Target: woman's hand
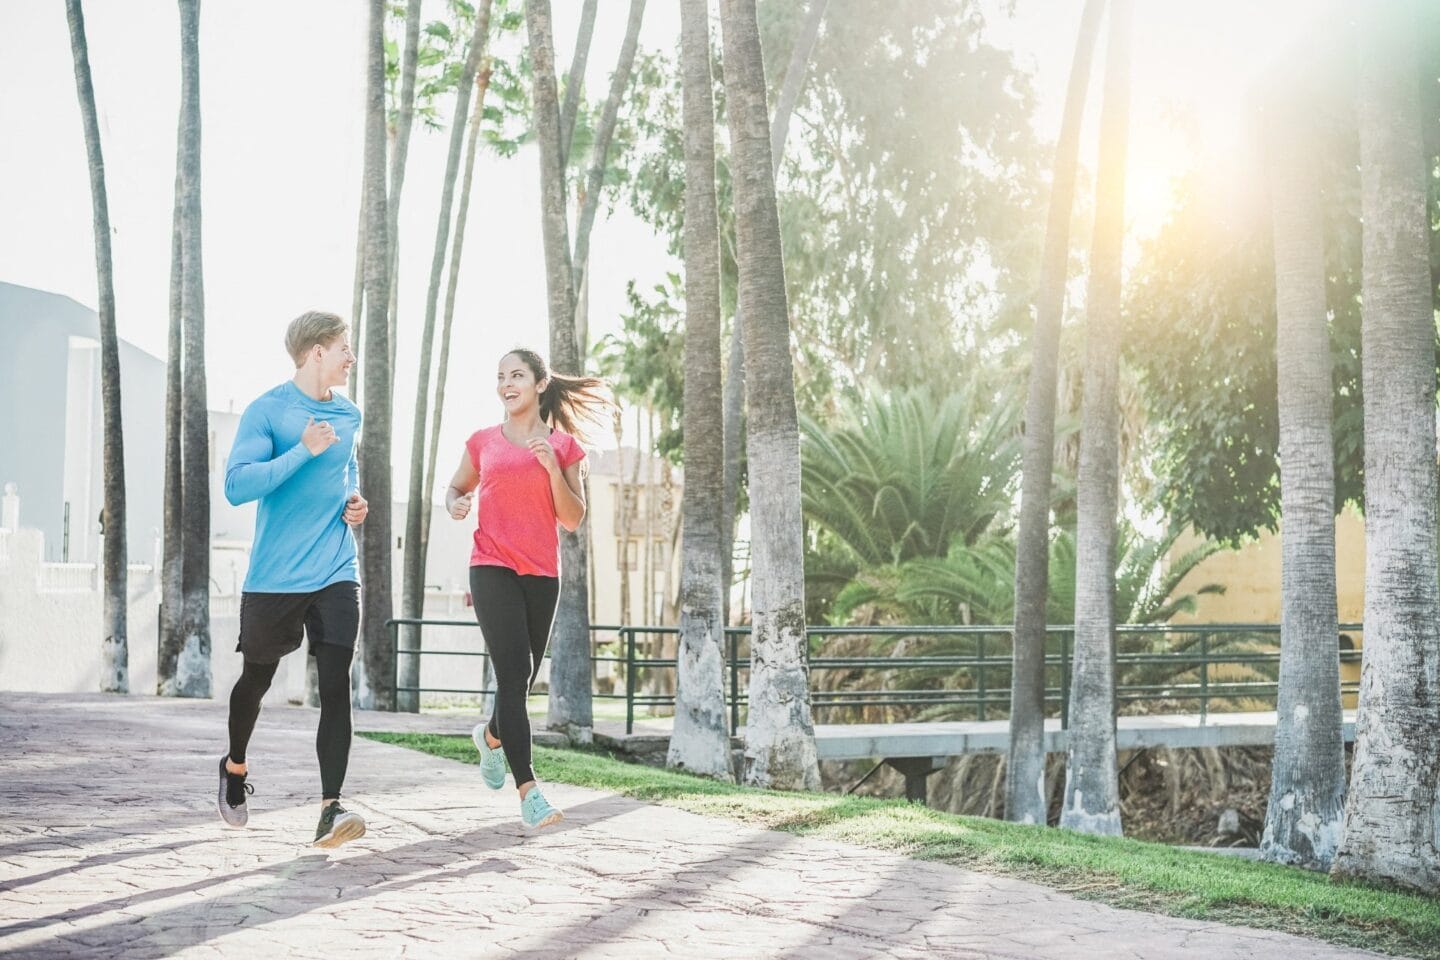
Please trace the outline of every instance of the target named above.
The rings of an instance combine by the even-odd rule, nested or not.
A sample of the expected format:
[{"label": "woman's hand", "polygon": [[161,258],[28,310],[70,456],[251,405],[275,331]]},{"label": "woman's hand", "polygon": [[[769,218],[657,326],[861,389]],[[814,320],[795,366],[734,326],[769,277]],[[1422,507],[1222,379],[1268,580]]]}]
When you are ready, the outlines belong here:
[{"label": "woman's hand", "polygon": [[474,495],[473,491],[455,498],[450,507],[450,515],[453,519],[460,520],[465,520],[470,511]]},{"label": "woman's hand", "polygon": [[528,446],[538,461],[552,477],[558,473],[560,469],[554,450],[547,439],[538,437],[530,439]]}]

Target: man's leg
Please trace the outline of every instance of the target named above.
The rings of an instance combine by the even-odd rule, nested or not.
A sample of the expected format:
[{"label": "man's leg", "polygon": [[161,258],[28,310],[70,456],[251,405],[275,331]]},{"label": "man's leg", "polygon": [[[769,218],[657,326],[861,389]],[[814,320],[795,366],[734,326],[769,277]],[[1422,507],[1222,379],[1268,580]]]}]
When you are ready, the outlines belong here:
[{"label": "man's leg", "polygon": [[229,752],[226,769],[231,773],[242,774],[246,773],[246,751],[260,711],[262,698],[269,688],[278,667],[278,661],[266,664],[245,659],[241,675],[231,692],[228,726],[229,732]]},{"label": "man's leg", "polygon": [[321,714],[317,728],[316,751],[321,773],[322,809],[315,839],[315,846],[334,847],[364,835],[366,827],[363,817],[344,809],[339,800],[347,769],[352,736],[350,669],[359,628],[360,590],[358,583],[348,581],[330,585],[313,595],[305,620],[311,653],[316,659]]},{"label": "man's leg", "polygon": [[318,643],[315,648],[321,713],[317,729],[316,748],[321,774],[323,801],[339,800],[347,769],[352,737],[350,670],[354,649],[328,643]]}]

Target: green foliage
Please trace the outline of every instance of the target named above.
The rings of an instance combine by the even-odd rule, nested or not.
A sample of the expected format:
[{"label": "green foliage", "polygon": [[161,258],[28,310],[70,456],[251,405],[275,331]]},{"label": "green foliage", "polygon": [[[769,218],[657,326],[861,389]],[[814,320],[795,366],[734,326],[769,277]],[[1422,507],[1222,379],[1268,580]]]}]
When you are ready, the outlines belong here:
[{"label": "green foliage", "polygon": [[[486,58],[492,71],[483,114],[480,141],[501,156],[511,156],[518,148],[523,128],[520,123],[529,113],[528,90],[517,66],[523,51],[523,16],[519,0],[493,0]],[[435,133],[446,130],[451,119],[442,110],[456,92],[475,27],[476,7],[465,0],[447,0],[444,18],[422,23],[417,53],[414,119],[422,128]],[[397,134],[401,80],[401,60],[407,4],[393,2],[387,6],[385,58],[387,127],[392,138]]]},{"label": "green foliage", "polygon": [[[1140,373],[1148,418],[1146,443],[1158,501],[1173,522],[1191,525],[1209,537],[1231,543],[1278,526],[1280,508],[1273,259],[1268,194],[1237,198],[1233,185],[1223,190],[1198,171],[1183,183],[1174,212],[1155,238],[1145,245],[1129,291],[1124,340],[1127,361]],[[1336,510],[1349,502],[1363,507],[1363,401],[1361,377],[1361,240],[1358,143],[1353,113],[1318,117],[1324,133],[1318,155],[1323,193],[1330,340],[1333,365]],[[1440,36],[1439,32],[1425,44],[1428,154],[1431,162],[1431,259],[1438,310],[1440,306]],[[1354,63],[1348,63],[1336,82],[1352,90]],[[1265,183],[1264,171],[1252,168],[1244,177],[1250,183]],[[1440,25],[1440,11],[1426,15]]]},{"label": "green foliage", "polygon": [[660,429],[656,439],[656,453],[678,463],[682,454],[681,410],[683,403],[683,361],[684,343],[683,316],[673,304],[683,302],[683,283],[680,275],[667,274],[666,282],[653,288],[655,300],[647,300],[636,289],[633,281],[626,287],[631,309],[622,316],[622,330],[603,339],[593,351],[600,374],[609,379],[619,399],[654,407],[660,416]]},{"label": "green foliage", "polygon": [[[853,622],[859,616],[872,623],[941,624],[1005,624],[1013,622],[1015,544],[1008,536],[994,536],[972,545],[957,542],[945,557],[929,557],[861,571],[837,597],[833,617],[838,622]],[[1177,594],[1180,583],[1199,563],[1222,548],[1220,544],[1208,540],[1172,561],[1168,557],[1179,536],[1178,528],[1158,537],[1146,537],[1122,522],[1117,543],[1115,610],[1118,623],[1163,624],[1179,613],[1194,613],[1198,595],[1225,592],[1222,584],[1205,584],[1192,593]],[[1073,623],[1076,556],[1073,530],[1060,530],[1051,538],[1047,622],[1055,624]]]},{"label": "green foliage", "polygon": [[891,392],[873,385],[859,396],[842,400],[834,422],[827,427],[811,416],[801,416],[802,509],[810,536],[811,557],[807,558],[807,601],[812,615],[823,615],[837,591],[864,569],[900,564],[920,557],[944,557],[954,543],[974,544],[1009,511],[1020,463],[1019,402],[1014,390],[991,390],[977,377],[967,379],[958,391],[942,397],[926,386]]}]

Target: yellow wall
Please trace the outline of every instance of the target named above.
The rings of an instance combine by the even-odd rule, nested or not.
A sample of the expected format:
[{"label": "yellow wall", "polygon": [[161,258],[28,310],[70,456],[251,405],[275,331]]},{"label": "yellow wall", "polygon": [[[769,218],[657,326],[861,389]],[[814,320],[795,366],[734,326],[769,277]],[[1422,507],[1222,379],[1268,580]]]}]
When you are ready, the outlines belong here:
[{"label": "yellow wall", "polygon": [[[1279,532],[1265,534],[1239,549],[1216,553],[1197,566],[1182,582],[1176,593],[1194,592],[1207,583],[1223,584],[1226,593],[1197,596],[1197,613],[1176,615],[1175,622],[1210,623],[1280,623],[1282,607],[1281,586],[1282,543]],[[1336,563],[1338,614],[1340,623],[1359,623],[1363,620],[1365,551],[1363,519],[1353,507],[1346,507],[1336,520]],[[1169,555],[1172,562],[1201,542],[1198,536],[1188,532],[1179,539]],[[1360,663],[1341,663],[1342,682],[1351,683],[1359,680]],[[1363,641],[1358,631],[1346,631],[1358,649]],[[1345,695],[1345,707],[1354,708],[1354,695]]]}]

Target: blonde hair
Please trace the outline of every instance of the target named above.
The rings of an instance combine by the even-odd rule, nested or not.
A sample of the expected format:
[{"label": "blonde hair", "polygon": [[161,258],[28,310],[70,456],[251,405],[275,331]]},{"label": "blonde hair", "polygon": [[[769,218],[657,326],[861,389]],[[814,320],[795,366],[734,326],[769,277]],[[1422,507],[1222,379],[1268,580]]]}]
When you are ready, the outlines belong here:
[{"label": "blonde hair", "polygon": [[329,346],[348,332],[348,324],[337,314],[321,311],[307,311],[291,322],[286,330],[285,345],[298,369],[303,364],[305,354],[316,345]]}]

